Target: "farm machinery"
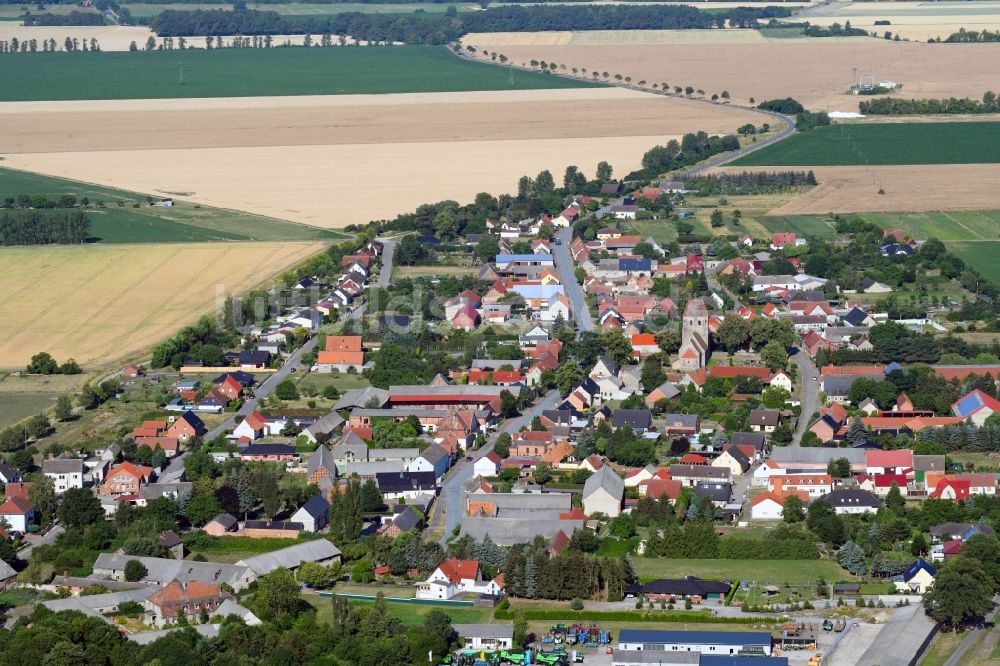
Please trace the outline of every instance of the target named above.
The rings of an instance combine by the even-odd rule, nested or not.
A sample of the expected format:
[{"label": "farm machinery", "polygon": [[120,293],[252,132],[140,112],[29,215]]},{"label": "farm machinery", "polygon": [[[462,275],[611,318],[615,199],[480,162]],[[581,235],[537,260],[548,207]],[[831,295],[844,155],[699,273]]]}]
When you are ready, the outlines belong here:
[{"label": "farm machinery", "polygon": [[581,623],[566,625],[561,623],[551,626],[548,635],[542,638],[542,644],[567,645],[577,645],[594,648],[607,645],[611,642],[611,631],[602,630],[595,624],[588,625]]}]

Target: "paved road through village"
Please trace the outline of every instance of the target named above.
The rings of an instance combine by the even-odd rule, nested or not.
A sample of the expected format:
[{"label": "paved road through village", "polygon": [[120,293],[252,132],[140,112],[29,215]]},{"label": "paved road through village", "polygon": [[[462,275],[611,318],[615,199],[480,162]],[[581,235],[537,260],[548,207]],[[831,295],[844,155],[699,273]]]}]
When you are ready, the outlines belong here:
[{"label": "paved road through village", "polygon": [[461,488],[463,483],[472,477],[473,466],[475,461],[491,452],[500,433],[515,433],[523,426],[528,426],[533,418],[546,410],[554,408],[560,398],[559,392],[552,390],[517,417],[504,421],[496,433],[490,436],[485,444],[479,449],[470,453],[474,461],[468,462],[461,458],[448,474],[442,486],[429,527],[430,530],[443,528],[443,534],[440,540],[443,546],[450,537],[455,527],[460,524],[462,516],[462,497]]}]

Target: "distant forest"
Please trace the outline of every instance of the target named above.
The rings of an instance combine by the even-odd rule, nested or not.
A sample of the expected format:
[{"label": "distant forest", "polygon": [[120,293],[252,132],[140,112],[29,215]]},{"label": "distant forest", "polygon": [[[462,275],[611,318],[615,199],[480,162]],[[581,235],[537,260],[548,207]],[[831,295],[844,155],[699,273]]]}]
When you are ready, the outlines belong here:
[{"label": "distant forest", "polygon": [[86,215],[81,211],[53,212],[30,211],[15,213],[6,212],[0,217],[0,238],[5,245],[79,244],[86,242],[90,232],[90,223]]},{"label": "distant forest", "polygon": [[782,7],[736,8],[720,12],[706,13],[690,6],[602,6],[579,7],[546,6],[529,8],[505,7],[458,15],[450,11],[442,15],[429,14],[425,17],[347,12],[329,16],[284,16],[272,11],[245,10],[166,10],[152,20],[150,26],[159,37],[180,37],[238,35],[313,34],[348,35],[362,40],[433,44],[444,44],[470,32],[657,29],[702,29],[726,27],[755,28],[759,20],[788,16],[791,10]]}]

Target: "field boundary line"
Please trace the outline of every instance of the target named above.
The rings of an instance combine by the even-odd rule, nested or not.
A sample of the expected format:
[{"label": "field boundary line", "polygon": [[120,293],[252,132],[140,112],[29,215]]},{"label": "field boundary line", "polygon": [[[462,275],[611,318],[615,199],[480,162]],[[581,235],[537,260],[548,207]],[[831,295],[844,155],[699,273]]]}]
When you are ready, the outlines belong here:
[{"label": "field boundary line", "polygon": [[975,236],[976,238],[968,240],[989,240],[984,237],[980,234],[959,221],[953,217],[948,213],[944,211],[937,211],[946,218],[950,220],[960,227],[966,230]]}]

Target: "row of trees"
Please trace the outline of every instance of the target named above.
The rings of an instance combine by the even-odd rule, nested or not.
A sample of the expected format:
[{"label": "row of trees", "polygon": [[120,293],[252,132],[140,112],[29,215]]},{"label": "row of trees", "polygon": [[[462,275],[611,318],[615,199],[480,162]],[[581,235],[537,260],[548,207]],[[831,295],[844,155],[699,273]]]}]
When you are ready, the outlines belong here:
[{"label": "row of trees", "polygon": [[79,211],[54,213],[37,211],[27,211],[14,213],[4,213],[0,218],[0,238],[5,245],[81,244],[87,240],[90,234],[90,221],[84,213]]},{"label": "row of trees", "polygon": [[[0,54],[34,53],[39,51],[39,41],[35,39],[20,40],[13,36],[9,41],[0,39]],[[100,51],[100,45],[94,37],[89,40],[76,38],[67,36],[63,44],[63,50],[67,52],[84,51]],[[56,39],[42,39],[41,44],[41,52],[55,52],[59,50]]]},{"label": "row of trees", "polygon": [[996,31],[991,31],[987,29],[982,31],[968,30],[962,28],[957,32],[952,34],[944,41],[948,43],[969,43],[996,42],[1000,41],[1000,30]]},{"label": "row of trees", "polygon": [[994,91],[985,91],[981,101],[968,98],[930,99],[903,99],[888,97],[881,97],[859,102],[859,110],[862,114],[873,115],[923,115],[946,114],[971,114],[994,113],[1000,111],[1000,99]]},{"label": "row of trees", "polygon": [[685,188],[695,192],[697,196],[726,195],[749,195],[791,191],[817,185],[815,174],[811,171],[785,171],[773,172],[761,171],[755,172],[749,171],[702,175],[684,180]]},{"label": "row of trees", "polygon": [[521,7],[503,7],[460,15],[451,11],[419,18],[354,12],[312,17],[289,17],[270,11],[249,10],[239,7],[234,10],[165,10],[152,19],[151,28],[161,37],[169,36],[315,34],[349,35],[357,39],[380,42],[444,44],[470,32],[483,32],[624,29],[701,29],[721,27],[756,27],[758,20],[790,15],[788,8],[772,7],[751,8],[743,7],[710,14],[689,6],[541,6],[528,9]]},{"label": "row of trees", "polygon": [[37,14],[27,13],[23,18],[23,25],[28,26],[100,26],[105,24],[104,18],[102,14],[95,12],[82,12],[74,10],[67,14],[55,14],[51,13]]}]

